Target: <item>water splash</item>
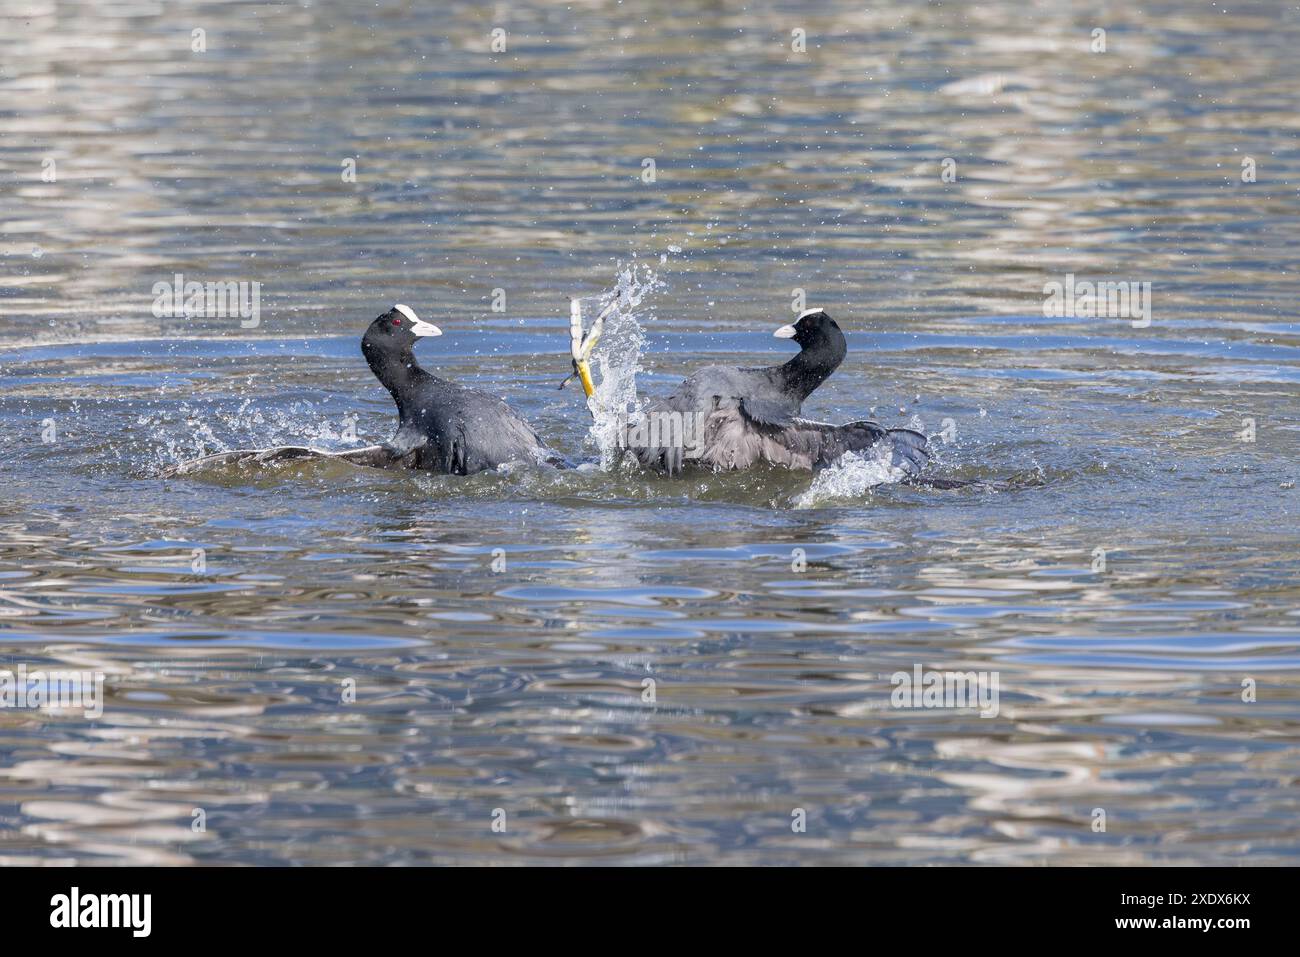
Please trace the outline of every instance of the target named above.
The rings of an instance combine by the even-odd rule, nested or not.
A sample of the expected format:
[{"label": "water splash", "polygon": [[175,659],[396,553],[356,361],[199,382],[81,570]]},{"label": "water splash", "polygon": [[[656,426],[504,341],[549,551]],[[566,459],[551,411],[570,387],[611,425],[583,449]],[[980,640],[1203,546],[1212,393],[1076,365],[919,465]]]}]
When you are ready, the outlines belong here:
[{"label": "water splash", "polygon": [[[150,412],[137,415],[135,423],[147,444],[140,452],[161,468],[206,455],[242,448],[266,448],[282,445],[305,445],[330,451],[343,451],[382,440],[386,436],[369,434],[359,426],[355,413],[330,417],[313,401],[294,401],[284,408],[264,408],[250,399],[243,399],[233,408],[221,404],[207,405],[183,402],[175,412]],[[133,458],[139,453],[132,449]]]},{"label": "water splash", "polygon": [[619,268],[614,286],[601,295],[598,305],[584,308],[584,316],[592,317],[617,299],[618,307],[605,321],[603,333],[591,360],[597,372],[595,394],[587,401],[594,420],[588,434],[588,443],[598,450],[602,469],[611,469],[621,460],[620,431],[628,416],[640,407],[635,384],[646,336],[641,320],[654,320],[653,312],[638,308],[648,296],[664,287],[664,283],[655,272],[643,264],[633,262]]},{"label": "water splash", "polygon": [[907,478],[907,470],[890,463],[893,457],[889,442],[881,442],[861,453],[847,452],[832,465],[817,473],[808,489],[796,497],[793,502],[795,508],[801,509],[821,507],[836,501],[850,501],[859,499],[878,486],[897,482]]}]

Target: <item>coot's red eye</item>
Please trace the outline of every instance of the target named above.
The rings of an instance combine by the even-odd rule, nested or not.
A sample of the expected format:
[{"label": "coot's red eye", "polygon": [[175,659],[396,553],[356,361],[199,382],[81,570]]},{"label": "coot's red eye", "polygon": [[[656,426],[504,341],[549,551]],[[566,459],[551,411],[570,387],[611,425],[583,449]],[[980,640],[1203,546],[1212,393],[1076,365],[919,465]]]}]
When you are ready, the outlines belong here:
[{"label": "coot's red eye", "polygon": [[392,325],[397,326],[401,325],[401,318],[394,318],[392,321]]}]

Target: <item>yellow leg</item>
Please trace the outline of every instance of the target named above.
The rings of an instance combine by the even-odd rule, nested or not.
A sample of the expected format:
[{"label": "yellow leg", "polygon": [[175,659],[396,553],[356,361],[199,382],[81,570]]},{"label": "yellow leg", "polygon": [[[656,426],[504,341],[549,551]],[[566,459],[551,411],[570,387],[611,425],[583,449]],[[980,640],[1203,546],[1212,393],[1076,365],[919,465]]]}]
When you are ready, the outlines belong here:
[{"label": "yellow leg", "polygon": [[581,382],[585,395],[589,398],[594,395],[595,389],[592,379],[588,363],[585,359],[576,361],[577,372]]}]

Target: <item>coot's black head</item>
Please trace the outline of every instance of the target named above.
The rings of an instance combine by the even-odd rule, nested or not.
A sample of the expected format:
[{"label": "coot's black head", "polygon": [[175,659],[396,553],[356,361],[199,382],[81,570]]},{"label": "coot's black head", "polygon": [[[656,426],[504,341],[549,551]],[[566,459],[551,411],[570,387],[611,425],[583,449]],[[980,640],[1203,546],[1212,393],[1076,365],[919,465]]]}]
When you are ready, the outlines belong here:
[{"label": "coot's black head", "polygon": [[420,320],[413,310],[399,303],[372,322],[363,337],[361,350],[369,357],[372,352],[399,355],[410,350],[418,338],[441,335],[441,330],[433,324]]},{"label": "coot's black head", "polygon": [[846,349],[846,344],[843,334],[835,321],[823,309],[809,309],[802,313],[794,324],[783,326],[774,332],[775,337],[792,339],[805,350],[826,351],[843,354]]}]

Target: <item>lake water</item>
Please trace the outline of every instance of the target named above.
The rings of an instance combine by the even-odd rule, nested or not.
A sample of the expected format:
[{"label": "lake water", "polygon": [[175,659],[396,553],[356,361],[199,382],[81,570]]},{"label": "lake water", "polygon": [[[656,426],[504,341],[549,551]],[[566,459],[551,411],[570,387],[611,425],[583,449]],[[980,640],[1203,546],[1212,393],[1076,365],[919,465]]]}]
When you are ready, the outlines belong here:
[{"label": "lake water", "polygon": [[[103,673],[103,715],[0,708],[0,863],[1295,864],[1300,763],[1300,228],[1300,11],[1288,4],[1102,4],[717,3],[295,4],[13,1],[0,13],[0,665]],[[917,426],[936,437],[932,475],[991,483],[961,490],[869,485],[855,468],[662,479],[619,468],[452,477],[389,473],[320,461],[160,478],[163,467],[206,451],[294,442],[339,449],[387,438],[396,416],[357,348],[364,325],[399,300],[445,331],[416,350],[425,367],[502,395],[574,461],[598,458],[580,394],[566,389],[568,297],[598,297],[629,270],[656,283],[637,308],[642,395],[660,394],[703,363],[770,364],[792,354],[772,333],[802,300],[829,310],[849,335],[849,359],[804,408],[812,417]],[[998,712],[892,706],[893,674],[916,669],[997,675]],[[185,280],[260,283],[258,324],[214,316],[154,316],[155,284]],[[1044,287],[1074,280],[1149,284],[1150,321],[1044,315]],[[606,359],[633,357],[614,330]]]}]

